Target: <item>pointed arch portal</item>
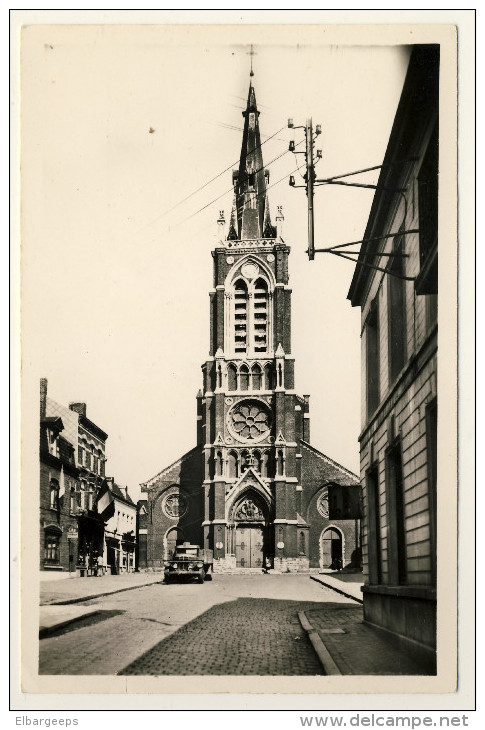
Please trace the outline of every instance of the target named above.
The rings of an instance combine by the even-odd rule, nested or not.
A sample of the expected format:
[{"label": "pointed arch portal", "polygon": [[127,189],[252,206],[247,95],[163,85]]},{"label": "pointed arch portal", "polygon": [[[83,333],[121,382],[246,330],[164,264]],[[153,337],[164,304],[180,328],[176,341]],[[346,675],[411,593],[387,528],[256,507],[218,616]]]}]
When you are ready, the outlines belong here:
[{"label": "pointed arch portal", "polygon": [[232,516],[235,527],[235,554],[237,567],[256,568],[263,568],[267,552],[268,536],[268,510],[265,502],[254,490],[248,490],[235,502],[232,512]]}]

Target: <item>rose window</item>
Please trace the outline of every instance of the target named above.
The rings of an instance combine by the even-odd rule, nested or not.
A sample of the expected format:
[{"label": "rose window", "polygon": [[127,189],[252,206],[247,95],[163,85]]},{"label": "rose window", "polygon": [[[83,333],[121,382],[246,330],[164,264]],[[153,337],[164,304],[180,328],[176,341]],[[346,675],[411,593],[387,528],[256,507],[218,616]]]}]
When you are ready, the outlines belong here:
[{"label": "rose window", "polygon": [[255,402],[242,402],[231,411],[229,423],[232,430],[240,439],[249,440],[259,440],[269,433],[270,427],[270,423],[269,414],[262,404]]},{"label": "rose window", "polygon": [[173,494],[168,495],[163,505],[165,513],[172,518],[177,518],[183,516],[187,511],[187,503],[184,497],[180,494],[176,493],[171,493]]},{"label": "rose window", "polygon": [[319,512],[323,517],[328,518],[329,516],[329,508],[328,497],[325,493],[319,500],[317,504],[317,508]]}]

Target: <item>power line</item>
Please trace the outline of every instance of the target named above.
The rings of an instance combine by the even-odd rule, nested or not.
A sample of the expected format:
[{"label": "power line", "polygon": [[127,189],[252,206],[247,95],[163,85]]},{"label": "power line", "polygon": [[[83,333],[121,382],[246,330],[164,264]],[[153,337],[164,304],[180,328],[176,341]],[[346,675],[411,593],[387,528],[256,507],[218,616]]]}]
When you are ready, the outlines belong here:
[{"label": "power line", "polygon": [[[180,222],[185,222],[204,210],[211,205],[216,202],[221,198],[233,191],[233,187],[232,187],[224,192],[198,210],[193,213],[182,221]],[[255,175],[266,167],[268,167],[272,164],[277,160],[289,152],[287,148],[286,150],[272,160],[266,165],[259,169],[255,171]],[[274,186],[272,184],[265,189],[264,194],[269,189]],[[263,193],[257,193],[256,199],[260,197]],[[243,208],[238,208],[238,213],[240,213]]]},{"label": "power line", "polygon": [[[240,162],[240,159],[237,159],[226,168],[219,173],[183,199],[166,211],[160,215],[166,215],[171,212],[180,205],[194,195],[199,192],[217,179],[222,175],[229,171],[232,167]],[[245,156],[246,157],[254,152],[261,147],[270,140],[285,129],[285,127],[282,127],[253,149],[248,151]]]},{"label": "power line", "polygon": [[[238,164],[240,160],[238,159],[230,165],[208,181],[188,195],[169,209],[162,213],[158,216],[144,225],[144,226],[131,235],[132,238],[142,232],[178,207],[227,172],[232,169],[234,165]],[[245,157],[263,146],[267,142],[275,137],[286,128],[282,127],[254,148],[246,153]],[[222,195],[212,201],[213,202],[217,201]],[[205,207],[196,212],[198,212],[209,206],[203,206]],[[227,193],[223,193],[224,196]]]}]

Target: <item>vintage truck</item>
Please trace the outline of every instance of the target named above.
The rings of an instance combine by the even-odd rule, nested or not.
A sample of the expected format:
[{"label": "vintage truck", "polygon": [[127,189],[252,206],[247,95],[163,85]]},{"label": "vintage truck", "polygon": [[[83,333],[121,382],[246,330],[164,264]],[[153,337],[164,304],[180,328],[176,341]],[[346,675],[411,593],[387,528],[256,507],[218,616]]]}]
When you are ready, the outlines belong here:
[{"label": "vintage truck", "polygon": [[164,561],[164,576],[166,584],[177,579],[197,578],[197,583],[202,583],[206,580],[212,580],[213,562],[213,554],[212,550],[203,549],[196,545],[185,542],[176,546],[171,559]]}]

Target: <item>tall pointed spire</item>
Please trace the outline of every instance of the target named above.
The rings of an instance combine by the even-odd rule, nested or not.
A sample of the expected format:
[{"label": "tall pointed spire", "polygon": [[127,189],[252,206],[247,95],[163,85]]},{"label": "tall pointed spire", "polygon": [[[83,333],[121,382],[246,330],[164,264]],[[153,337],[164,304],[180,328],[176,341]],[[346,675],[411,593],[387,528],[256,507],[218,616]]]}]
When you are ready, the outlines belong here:
[{"label": "tall pointed spire", "polygon": [[244,240],[258,239],[264,237],[264,230],[270,230],[265,219],[265,210],[269,210],[266,200],[266,181],[267,173],[264,169],[261,147],[259,124],[258,118],[260,113],[257,108],[255,92],[252,82],[253,73],[252,66],[252,50],[251,52],[251,67],[250,80],[246,110],[241,113],[245,119],[239,167],[238,171],[233,171],[233,179],[235,195],[237,216],[237,234],[239,239]]}]

